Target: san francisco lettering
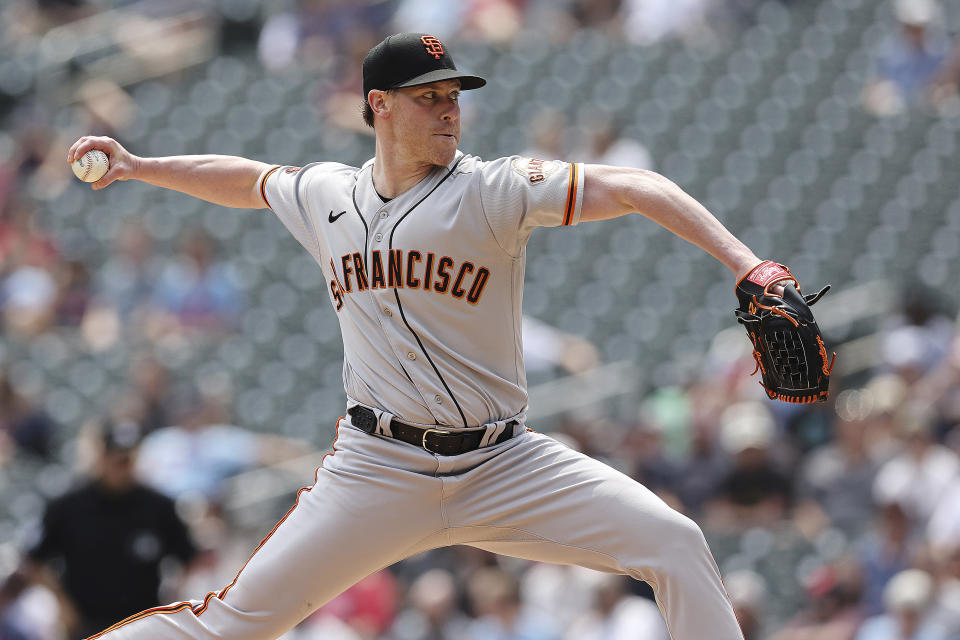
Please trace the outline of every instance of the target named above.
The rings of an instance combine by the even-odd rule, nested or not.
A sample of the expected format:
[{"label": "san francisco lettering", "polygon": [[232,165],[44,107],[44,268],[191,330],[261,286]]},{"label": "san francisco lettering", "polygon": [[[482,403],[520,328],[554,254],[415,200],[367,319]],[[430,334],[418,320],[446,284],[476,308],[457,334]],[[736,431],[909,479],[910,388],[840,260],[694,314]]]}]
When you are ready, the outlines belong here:
[{"label": "san francisco lettering", "polygon": [[[440,294],[450,294],[453,298],[465,300],[473,306],[478,303],[489,280],[490,272],[488,268],[465,261],[459,263],[449,256],[437,256],[430,252],[425,254],[421,251],[396,249],[387,251],[375,250],[371,253],[370,264],[366,264],[363,255],[359,252],[341,255],[339,269],[332,258],[330,264],[336,279],[329,281],[337,312],[342,308],[345,294],[371,289],[386,289],[390,288],[427,290]],[[336,278],[338,270],[341,277]]]}]

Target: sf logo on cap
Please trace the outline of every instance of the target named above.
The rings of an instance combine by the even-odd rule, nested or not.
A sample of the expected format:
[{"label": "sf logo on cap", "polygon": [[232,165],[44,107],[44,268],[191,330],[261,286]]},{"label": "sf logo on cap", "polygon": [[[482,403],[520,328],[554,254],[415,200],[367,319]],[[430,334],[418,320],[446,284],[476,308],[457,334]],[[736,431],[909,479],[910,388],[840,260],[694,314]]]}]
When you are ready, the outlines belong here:
[{"label": "sf logo on cap", "polygon": [[422,36],[421,41],[426,48],[428,54],[433,55],[436,59],[440,59],[445,53],[441,41],[433,36]]}]

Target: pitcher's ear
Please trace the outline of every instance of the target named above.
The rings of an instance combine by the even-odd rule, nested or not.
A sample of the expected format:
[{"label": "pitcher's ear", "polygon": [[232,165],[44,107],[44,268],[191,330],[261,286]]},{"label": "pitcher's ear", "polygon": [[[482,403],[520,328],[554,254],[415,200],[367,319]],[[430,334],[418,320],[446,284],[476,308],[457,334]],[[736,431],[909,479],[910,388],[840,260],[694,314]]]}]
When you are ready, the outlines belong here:
[{"label": "pitcher's ear", "polygon": [[388,92],[380,90],[370,90],[368,94],[367,99],[374,117],[389,118],[391,102],[388,96]]}]

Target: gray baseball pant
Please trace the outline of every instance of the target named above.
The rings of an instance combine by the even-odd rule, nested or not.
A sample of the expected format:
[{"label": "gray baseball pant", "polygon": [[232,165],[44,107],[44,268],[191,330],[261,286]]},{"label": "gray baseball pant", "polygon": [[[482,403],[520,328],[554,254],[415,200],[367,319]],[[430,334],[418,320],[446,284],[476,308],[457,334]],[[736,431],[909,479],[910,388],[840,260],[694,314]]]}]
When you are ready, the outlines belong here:
[{"label": "gray baseball pant", "polygon": [[417,553],[442,546],[464,544],[500,554],[549,563],[574,564],[601,571],[628,575],[651,584],[673,640],[739,640],[743,638],[714,560],[699,527],[631,478],[542,434],[526,430],[507,442],[458,456],[442,457],[403,442],[360,432],[347,419],[340,420],[333,454],[325,457],[312,488],[301,489],[294,506],[254,553],[231,585],[204,598],[144,611],[94,636],[89,640],[273,640],[362,578]]}]

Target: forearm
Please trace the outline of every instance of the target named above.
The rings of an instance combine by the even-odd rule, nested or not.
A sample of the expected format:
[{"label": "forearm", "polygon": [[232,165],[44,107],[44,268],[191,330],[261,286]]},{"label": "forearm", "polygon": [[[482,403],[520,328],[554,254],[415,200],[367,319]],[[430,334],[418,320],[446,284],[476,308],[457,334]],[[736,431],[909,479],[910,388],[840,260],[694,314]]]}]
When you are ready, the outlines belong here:
[{"label": "forearm", "polygon": [[743,276],[761,260],[700,203],[671,181],[657,173],[649,182],[653,184],[642,189],[637,204],[637,211],[675,234],[696,245],[724,264],[737,277]]},{"label": "forearm", "polygon": [[135,158],[133,171],[130,178],[142,181],[152,185],[174,190],[223,206],[238,208],[262,208],[266,206],[259,194],[256,183],[259,177],[270,165],[240,157],[216,155],[192,155],[151,158]]},{"label": "forearm", "polygon": [[659,224],[676,235],[698,246],[726,266],[737,277],[741,277],[760,262],[759,258],[745,245],[731,233],[700,203],[667,178],[654,172],[636,169],[592,165],[587,167],[583,220],[597,220],[616,217],[632,212],[637,212]]}]

